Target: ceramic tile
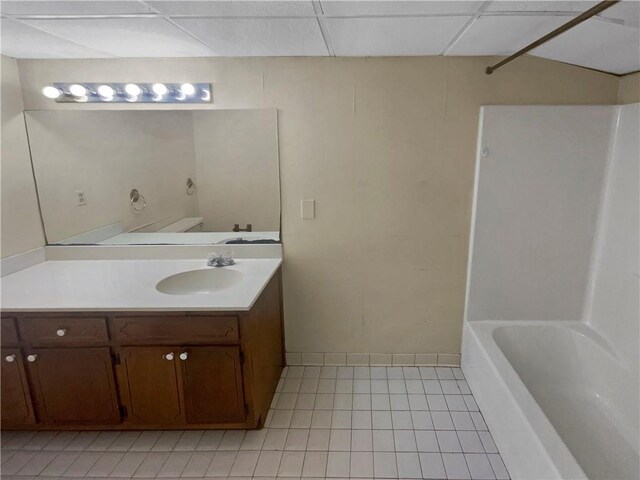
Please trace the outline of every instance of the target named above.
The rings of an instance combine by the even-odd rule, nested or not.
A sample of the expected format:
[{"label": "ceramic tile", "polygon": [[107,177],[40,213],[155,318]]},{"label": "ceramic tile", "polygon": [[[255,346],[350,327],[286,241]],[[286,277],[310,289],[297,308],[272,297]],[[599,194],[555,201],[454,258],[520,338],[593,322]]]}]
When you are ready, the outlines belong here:
[{"label": "ceramic tile", "polygon": [[459,453],[443,453],[442,456],[445,467],[447,478],[463,480],[470,479],[471,478],[464,455]]},{"label": "ceramic tile", "polygon": [[394,453],[386,452],[374,452],[373,456],[374,460],[374,476],[377,478],[397,478],[398,472],[397,468],[396,457]]},{"label": "ceramic tile", "polygon": [[328,452],[319,452],[307,451],[305,455],[302,473],[302,477],[317,477],[321,478],[325,477],[328,456]]},{"label": "ceramic tile", "polygon": [[353,479],[353,477],[360,478],[372,478],[373,474],[373,452],[352,452],[351,455],[350,474]]},{"label": "ceramic tile", "polygon": [[505,480],[509,478],[496,446],[459,368],[447,366],[429,367],[400,366],[384,367],[357,365],[358,357],[350,356],[351,365],[327,366],[290,366],[286,369],[262,430],[223,430],[92,432],[5,432],[2,439],[2,467],[4,478],[20,480],[51,480],[59,478],[135,478],[196,479],[221,477],[235,480],[291,478],[310,480],[326,478],[333,480],[351,479],[446,478],[484,480]]},{"label": "ceramic tile", "polygon": [[437,438],[435,431],[427,430],[416,430],[415,433],[417,448],[418,452],[439,452],[440,450]]},{"label": "ceramic tile", "polygon": [[372,430],[373,452],[395,452],[394,434],[394,430]]},{"label": "ceramic tile", "polygon": [[405,479],[410,478],[422,478],[422,474],[420,464],[419,457],[417,453],[396,453],[397,464],[398,468],[398,476]]},{"label": "ceramic tile", "polygon": [[307,449],[307,444],[309,436],[310,430],[306,429],[290,429],[288,434],[284,448],[286,450],[290,450],[303,451]]},{"label": "ceramic tile", "polygon": [[350,469],[350,462],[351,456],[350,452],[329,452],[327,461],[326,476],[328,478],[345,478],[349,477]]},{"label": "ceramic tile", "polygon": [[442,479],[446,477],[445,467],[440,453],[420,453],[419,455],[423,478],[426,479]]},{"label": "ceramic tile", "polygon": [[368,366],[370,363],[370,355],[365,353],[348,353],[346,361],[347,361],[347,365],[364,365]]},{"label": "ceramic tile", "polygon": [[[262,451],[259,456],[254,472],[254,476],[259,477],[273,477],[277,476],[283,452],[273,451]],[[305,444],[306,446],[306,439]]]}]

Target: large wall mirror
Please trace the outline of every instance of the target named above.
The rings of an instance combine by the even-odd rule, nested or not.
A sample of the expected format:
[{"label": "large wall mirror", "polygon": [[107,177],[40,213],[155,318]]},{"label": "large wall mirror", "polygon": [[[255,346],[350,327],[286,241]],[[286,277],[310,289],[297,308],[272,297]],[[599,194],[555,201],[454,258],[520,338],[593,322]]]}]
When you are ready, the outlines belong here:
[{"label": "large wall mirror", "polygon": [[186,110],[32,111],[25,112],[34,173],[46,236],[49,244],[179,244],[272,243],[280,241],[280,206],[277,109],[255,110]]}]

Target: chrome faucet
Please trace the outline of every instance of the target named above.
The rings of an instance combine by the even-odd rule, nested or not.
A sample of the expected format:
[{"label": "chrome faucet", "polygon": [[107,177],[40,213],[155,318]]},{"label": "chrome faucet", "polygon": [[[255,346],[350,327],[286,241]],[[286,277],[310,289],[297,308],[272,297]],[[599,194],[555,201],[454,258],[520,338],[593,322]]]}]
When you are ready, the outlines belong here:
[{"label": "chrome faucet", "polygon": [[207,262],[207,266],[212,267],[221,267],[233,265],[235,264],[235,260],[232,257],[232,252],[227,252],[224,254],[220,254],[216,255],[215,253],[210,253]]}]

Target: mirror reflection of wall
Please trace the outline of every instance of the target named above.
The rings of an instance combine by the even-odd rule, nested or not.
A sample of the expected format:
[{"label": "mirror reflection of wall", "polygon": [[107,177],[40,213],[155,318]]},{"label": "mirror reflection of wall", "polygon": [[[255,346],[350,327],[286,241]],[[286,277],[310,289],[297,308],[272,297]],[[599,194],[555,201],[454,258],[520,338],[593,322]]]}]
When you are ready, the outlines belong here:
[{"label": "mirror reflection of wall", "polygon": [[[154,244],[179,243],[213,244],[241,238],[245,241],[279,241],[280,207],[277,125],[277,112],[274,108],[261,110],[123,111],[33,111],[25,113],[33,165],[48,244],[100,243],[105,244],[149,243]],[[233,231],[236,223],[241,231],[251,225],[251,232]],[[193,181],[193,187],[187,187],[188,178]]]}]

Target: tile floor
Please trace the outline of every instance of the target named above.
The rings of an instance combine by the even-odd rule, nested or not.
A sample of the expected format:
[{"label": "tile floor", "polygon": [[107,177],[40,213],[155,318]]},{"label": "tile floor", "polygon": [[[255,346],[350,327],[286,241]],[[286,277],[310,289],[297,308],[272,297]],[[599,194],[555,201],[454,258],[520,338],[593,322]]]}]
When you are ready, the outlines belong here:
[{"label": "tile floor", "polygon": [[107,478],[201,478],[206,477],[275,479],[280,478],[331,478],[392,479],[403,478],[503,480],[509,477],[491,436],[460,369],[439,367],[292,367],[285,369],[263,430],[250,431],[156,431],[134,432],[7,432],[2,435],[2,479]]}]

